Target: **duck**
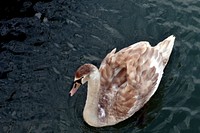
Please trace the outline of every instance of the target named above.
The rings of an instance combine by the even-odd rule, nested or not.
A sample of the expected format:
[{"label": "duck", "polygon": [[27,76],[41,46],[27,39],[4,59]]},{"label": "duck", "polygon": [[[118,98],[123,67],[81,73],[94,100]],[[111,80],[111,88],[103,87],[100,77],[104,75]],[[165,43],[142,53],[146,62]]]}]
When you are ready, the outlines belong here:
[{"label": "duck", "polygon": [[115,47],[110,53],[108,53],[100,65],[99,70],[95,65],[91,64],[85,64],[81,66],[76,70],[73,85],[69,93],[71,97],[77,92],[78,88],[85,83],[88,83],[86,100],[83,112],[83,117],[85,122],[89,125],[93,127],[100,127],[111,126],[123,121],[127,119],[133,115],[145,105],[155,93],[159,85],[164,72],[164,68],[165,68],[169,60],[174,45],[175,37],[173,34],[165,39],[152,47],[148,41],[141,41],[124,48],[117,52]]}]

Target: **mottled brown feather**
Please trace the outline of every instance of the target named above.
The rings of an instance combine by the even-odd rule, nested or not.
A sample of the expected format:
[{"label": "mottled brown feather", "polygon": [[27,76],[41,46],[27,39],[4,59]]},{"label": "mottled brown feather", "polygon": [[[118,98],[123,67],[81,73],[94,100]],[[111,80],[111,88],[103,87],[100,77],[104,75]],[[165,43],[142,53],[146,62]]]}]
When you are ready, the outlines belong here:
[{"label": "mottled brown feather", "polygon": [[[116,53],[113,52],[107,55],[107,56],[102,63],[99,70],[101,75],[101,94],[105,94],[100,96],[99,102],[100,106],[104,109],[106,113],[106,117],[111,117],[109,116],[115,117],[116,121],[127,118],[127,117],[135,112],[130,112],[134,106],[143,106],[145,103],[145,98],[148,94],[154,87],[158,78],[158,73],[156,73],[155,67],[150,67],[150,58],[153,58],[153,55],[157,57],[159,55],[158,50],[154,49],[147,43],[142,44],[131,48],[131,46],[127,47]],[[137,101],[142,101],[140,102]]]},{"label": "mottled brown feather", "polygon": [[77,69],[76,73],[75,71],[75,76],[76,78],[80,78],[85,75],[91,72],[93,69],[92,69],[90,64],[86,64],[84,65],[83,65]]}]

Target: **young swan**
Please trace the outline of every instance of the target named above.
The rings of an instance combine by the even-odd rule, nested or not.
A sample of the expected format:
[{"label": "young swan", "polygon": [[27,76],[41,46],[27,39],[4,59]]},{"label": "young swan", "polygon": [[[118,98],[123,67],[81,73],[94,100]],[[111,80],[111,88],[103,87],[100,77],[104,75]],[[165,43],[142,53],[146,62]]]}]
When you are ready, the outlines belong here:
[{"label": "young swan", "polygon": [[150,99],[157,89],[162,77],[164,68],[166,66],[173,48],[175,37],[172,35],[167,38],[158,44],[154,47],[150,46],[149,42],[143,41],[133,44],[128,47],[124,48],[117,53],[115,48],[107,55],[101,64],[99,69],[95,66],[91,64],[85,64],[79,67],[75,74],[74,85],[70,92],[70,95],[73,96],[81,85],[88,82],[87,98],[83,113],[84,120],[90,125],[96,127],[100,127],[112,125],[116,124],[128,118],[140,109],[141,109],[146,102]]}]

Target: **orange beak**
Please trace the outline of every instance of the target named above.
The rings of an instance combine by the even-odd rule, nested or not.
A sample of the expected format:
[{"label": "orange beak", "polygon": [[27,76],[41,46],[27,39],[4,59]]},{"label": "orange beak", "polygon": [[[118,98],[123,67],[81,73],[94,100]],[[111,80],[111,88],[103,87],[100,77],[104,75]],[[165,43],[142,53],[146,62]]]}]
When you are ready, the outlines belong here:
[{"label": "orange beak", "polygon": [[70,96],[72,96],[76,93],[78,89],[81,85],[81,83],[75,81],[71,90],[69,93],[70,93]]}]

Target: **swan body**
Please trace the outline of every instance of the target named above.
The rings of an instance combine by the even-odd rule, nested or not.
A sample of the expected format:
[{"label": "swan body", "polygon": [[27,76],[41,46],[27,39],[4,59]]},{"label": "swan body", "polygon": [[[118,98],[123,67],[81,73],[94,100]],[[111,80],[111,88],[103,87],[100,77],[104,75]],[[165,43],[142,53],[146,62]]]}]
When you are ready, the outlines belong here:
[{"label": "swan body", "polygon": [[81,84],[88,82],[88,87],[86,103],[84,108],[83,115],[85,121],[90,125],[96,127],[100,127],[114,125],[128,118],[144,106],[144,104],[148,102],[157,89],[162,77],[164,68],[166,66],[173,48],[175,37],[172,35],[167,38],[153,47],[148,43],[150,42],[143,41],[133,44],[117,52],[114,48],[104,59],[101,64],[99,69],[95,66],[91,64],[85,64],[79,67],[76,72],[73,87],[70,92],[71,96],[77,91]]}]

